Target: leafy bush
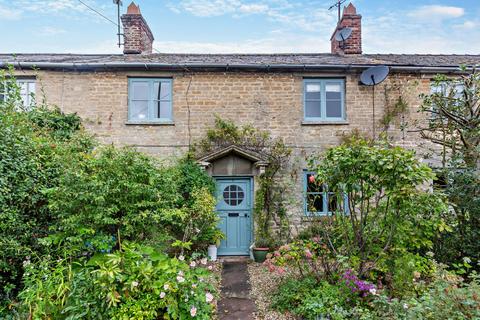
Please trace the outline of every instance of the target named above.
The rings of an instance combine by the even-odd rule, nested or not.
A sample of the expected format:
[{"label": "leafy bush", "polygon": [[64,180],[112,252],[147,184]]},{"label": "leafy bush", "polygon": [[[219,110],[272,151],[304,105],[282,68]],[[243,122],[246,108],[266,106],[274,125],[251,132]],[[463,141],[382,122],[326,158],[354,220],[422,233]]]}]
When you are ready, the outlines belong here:
[{"label": "leafy bush", "polygon": [[312,290],[316,287],[317,282],[315,278],[311,277],[304,277],[299,279],[292,277],[287,277],[278,287],[278,288],[274,294],[272,294],[271,306],[275,309],[281,312],[290,312],[295,313],[296,308],[298,308],[302,303],[304,299],[308,294]]},{"label": "leafy bush", "polygon": [[[75,115],[66,115],[57,110],[49,110],[39,107],[35,112],[18,112],[16,108],[16,100],[12,98],[5,102],[0,102],[0,253],[0,302],[0,309],[3,302],[13,299],[16,293],[21,286],[22,268],[22,261],[28,256],[42,250],[37,240],[48,234],[52,221],[52,214],[48,206],[48,200],[44,190],[56,185],[66,166],[73,158],[90,150],[93,146],[93,141],[79,130],[79,118]],[[40,124],[53,117],[60,123],[64,123],[59,127]],[[36,120],[32,122],[31,117],[33,113]],[[3,79],[0,75],[0,84]]]},{"label": "leafy bush", "polygon": [[151,247],[146,247],[133,244],[123,244],[122,249],[112,254],[97,254],[87,262],[81,261],[72,265],[67,260],[45,261],[38,265],[30,265],[25,278],[26,288],[20,295],[21,301],[20,314],[33,319],[133,319],[189,319],[194,317],[200,319],[210,319],[213,308],[212,302],[216,294],[215,289],[209,280],[211,275],[206,268],[206,259],[188,264],[175,258],[171,258]]},{"label": "leafy bush", "polygon": [[[338,205],[332,216],[322,220],[321,237],[331,250],[342,256],[349,257],[349,263],[361,276],[365,276],[371,271],[380,266],[390,257],[394,258],[397,252],[405,253],[412,250],[431,249],[435,237],[440,229],[445,229],[445,222],[441,218],[441,214],[447,210],[441,197],[428,191],[422,191],[421,186],[434,177],[432,171],[416,159],[414,152],[384,144],[377,145],[365,140],[354,138],[345,144],[329,149],[322,158],[314,157],[310,162],[317,172],[315,182],[328,187],[328,191],[333,193]],[[348,208],[347,212],[342,208]]]}]

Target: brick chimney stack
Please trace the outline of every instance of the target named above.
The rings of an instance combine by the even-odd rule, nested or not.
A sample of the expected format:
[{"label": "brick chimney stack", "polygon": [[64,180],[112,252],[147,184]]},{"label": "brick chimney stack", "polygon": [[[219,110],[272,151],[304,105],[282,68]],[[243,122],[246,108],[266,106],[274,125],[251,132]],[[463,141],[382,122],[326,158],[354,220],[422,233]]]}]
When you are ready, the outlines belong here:
[{"label": "brick chimney stack", "polygon": [[[362,16],[357,14],[355,6],[351,3],[344,8],[342,17],[337,26],[330,39],[331,43],[331,54],[361,54],[362,52],[361,20]],[[352,33],[350,37],[343,43],[343,50],[341,47],[341,43],[335,40],[335,36],[336,32],[344,27],[348,27],[352,29]]]},{"label": "brick chimney stack", "polygon": [[154,38],[152,33],[147,23],[141,14],[139,6],[137,6],[133,1],[128,7],[126,14],[122,15],[121,20],[123,25],[124,41],[124,47],[123,54],[152,54],[152,45]]}]

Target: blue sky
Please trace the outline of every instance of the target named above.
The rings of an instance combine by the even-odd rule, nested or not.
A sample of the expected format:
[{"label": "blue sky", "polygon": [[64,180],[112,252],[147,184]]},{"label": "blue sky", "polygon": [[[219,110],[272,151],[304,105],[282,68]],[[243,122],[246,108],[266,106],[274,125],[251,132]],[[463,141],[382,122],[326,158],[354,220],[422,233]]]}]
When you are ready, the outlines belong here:
[{"label": "blue sky", "polygon": [[[136,0],[156,39],[153,46],[162,52],[229,53],[311,52],[328,52],[330,48],[329,39],[336,23],[336,12],[327,10],[334,0],[295,1],[291,0],[175,0]],[[378,0],[354,0],[357,10],[363,17],[363,48],[365,53],[461,53],[480,54],[480,0],[453,1],[449,0],[406,0],[400,1]],[[116,45],[116,26],[87,9],[77,0],[0,0],[0,52],[26,52],[117,53],[121,52]],[[82,0],[112,19],[116,21],[116,7],[111,0]],[[131,0],[123,0],[123,12]]]}]

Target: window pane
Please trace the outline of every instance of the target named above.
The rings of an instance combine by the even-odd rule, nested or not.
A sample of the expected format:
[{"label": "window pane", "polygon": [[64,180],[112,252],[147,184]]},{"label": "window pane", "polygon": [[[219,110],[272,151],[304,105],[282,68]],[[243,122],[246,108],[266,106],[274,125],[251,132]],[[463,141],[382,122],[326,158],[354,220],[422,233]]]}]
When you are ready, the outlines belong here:
[{"label": "window pane", "polygon": [[147,120],[148,118],[148,101],[132,101],[130,113],[130,116],[132,120]]},{"label": "window pane", "polygon": [[170,102],[166,101],[156,101],[156,107],[155,114],[156,118],[166,119],[170,119],[171,115],[171,111]]},{"label": "window pane", "polygon": [[321,107],[320,101],[306,101],[305,104],[305,117],[321,117]]},{"label": "window pane", "polygon": [[131,86],[132,90],[132,99],[137,100],[147,100],[150,98],[149,95],[149,83],[147,82],[138,82],[134,81],[136,82],[132,82]]},{"label": "window pane", "polygon": [[310,177],[315,176],[312,174],[307,174],[307,192],[323,192],[323,185],[315,182],[315,180],[311,181],[313,179]]},{"label": "window pane", "polygon": [[321,194],[308,194],[307,197],[307,211],[310,212],[322,212],[324,211],[323,206],[323,195]]},{"label": "window pane", "polygon": [[326,98],[329,99],[336,99],[340,100],[341,98],[341,85],[338,83],[327,83],[326,86],[325,90],[326,92]]},{"label": "window pane", "polygon": [[171,87],[170,82],[155,82],[154,85],[154,95],[156,96],[152,97],[157,100],[171,100]]},{"label": "window pane", "polygon": [[342,115],[342,104],[340,100],[334,101],[336,100],[330,101],[327,100],[326,103],[326,116],[329,117],[340,118]]},{"label": "window pane", "polygon": [[310,99],[320,99],[321,87],[321,85],[317,83],[307,83],[305,87],[305,97],[307,100]]}]

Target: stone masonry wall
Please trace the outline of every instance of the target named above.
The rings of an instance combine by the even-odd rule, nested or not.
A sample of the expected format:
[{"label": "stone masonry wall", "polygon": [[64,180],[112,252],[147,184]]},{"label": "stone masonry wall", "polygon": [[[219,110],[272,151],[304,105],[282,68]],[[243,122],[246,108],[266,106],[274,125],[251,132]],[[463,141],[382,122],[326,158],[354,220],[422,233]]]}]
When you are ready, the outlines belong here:
[{"label": "stone masonry wall", "polygon": [[[294,186],[292,193],[298,201],[291,207],[292,220],[298,224],[303,214],[302,189],[302,171],[305,167],[305,158],[315,152],[320,152],[331,146],[339,144],[343,135],[356,130],[369,134],[372,132],[372,88],[359,85],[359,74],[243,73],[221,72],[213,73],[113,72],[80,72],[38,71],[37,96],[43,88],[49,103],[57,105],[65,112],[76,112],[83,118],[85,127],[96,135],[102,143],[133,146],[142,151],[165,158],[182,155],[188,148],[188,143],[202,137],[208,128],[213,127],[215,115],[234,120],[238,125],[250,123],[261,129],[268,130],[275,137],[282,137],[294,150],[293,166],[295,170],[293,178]],[[133,77],[173,77],[173,109],[174,125],[127,125],[128,91],[128,76]],[[346,77],[346,124],[323,124],[309,125],[303,124],[303,77]],[[389,101],[394,101],[398,95],[398,91],[386,89],[398,83],[404,88],[409,83],[418,83],[405,95],[410,106],[404,121],[410,122],[420,116],[417,112],[420,103],[419,94],[429,92],[431,75],[392,74],[386,81],[376,87],[375,103],[376,107],[377,134],[383,130],[378,122],[383,116],[386,103],[386,92]],[[389,127],[389,133],[399,145],[414,149],[420,141],[416,133],[401,132],[398,118]]]}]

